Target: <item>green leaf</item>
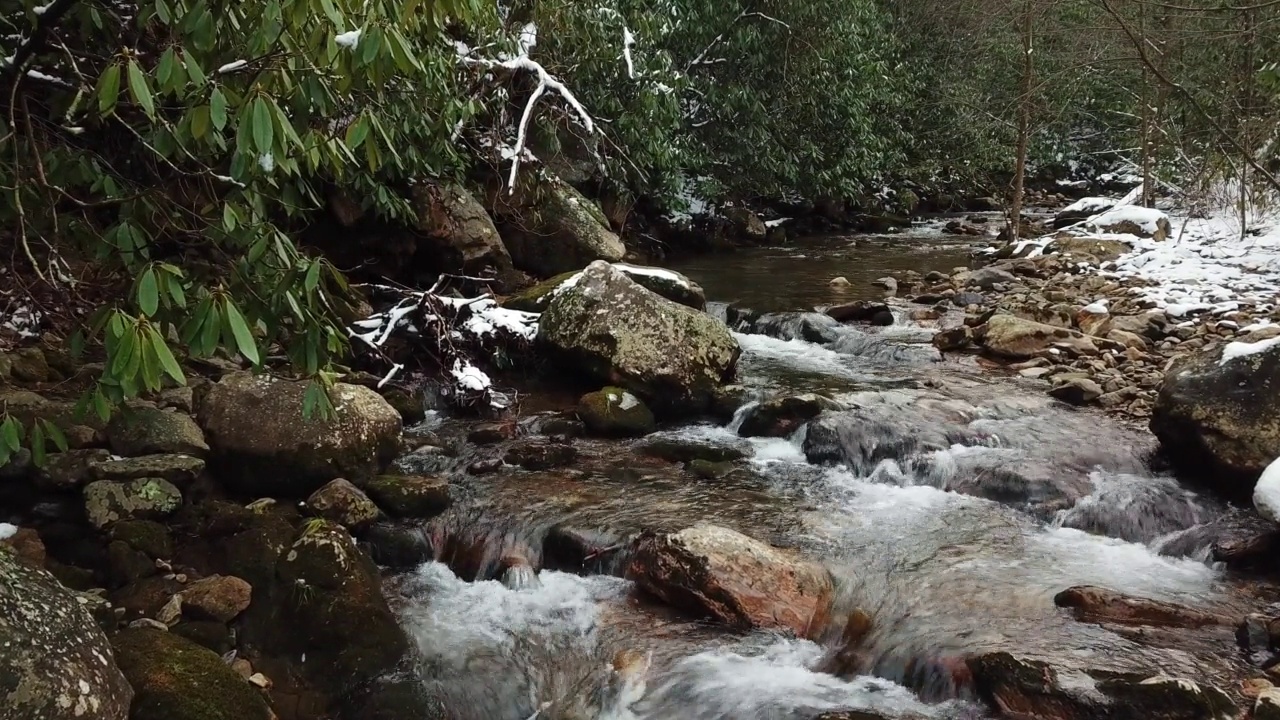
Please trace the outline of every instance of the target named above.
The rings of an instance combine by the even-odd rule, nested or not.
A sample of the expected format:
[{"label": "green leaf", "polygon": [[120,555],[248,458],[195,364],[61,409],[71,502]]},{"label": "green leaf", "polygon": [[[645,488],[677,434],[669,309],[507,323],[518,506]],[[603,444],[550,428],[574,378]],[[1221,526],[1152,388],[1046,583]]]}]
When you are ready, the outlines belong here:
[{"label": "green leaf", "polygon": [[211,124],[211,111],[209,106],[202,105],[195,108],[191,111],[191,135],[196,139],[203,139],[209,131]]},{"label": "green leaf", "polygon": [[159,333],[153,330],[150,336],[150,342],[162,370],[179,385],[186,385],[184,374],[164,339]]},{"label": "green leaf", "polygon": [[186,308],[186,301],[185,292],[182,286],[182,280],[180,276],[169,277],[167,284],[167,288],[175,306],[182,308]]},{"label": "green leaf", "polygon": [[109,402],[99,386],[94,392],[93,401],[95,412],[101,421],[105,422],[110,418],[111,408]]},{"label": "green leaf", "polygon": [[227,101],[220,88],[215,87],[211,93],[209,106],[210,112],[210,117],[213,127],[220,132],[224,129],[227,119]]},{"label": "green leaf", "polygon": [[227,324],[229,325],[239,352],[254,365],[258,365],[260,361],[257,346],[247,322],[234,303],[228,297],[224,302],[224,308]]},{"label": "green leaf", "polygon": [[158,309],[159,295],[156,276],[153,267],[148,267],[139,280],[137,295],[140,309],[147,317],[153,317]]},{"label": "green leaf", "polygon": [[207,357],[213,353],[217,346],[219,334],[222,324],[222,315],[217,305],[213,304],[210,308],[202,327],[200,337],[200,355]]},{"label": "green leaf", "polygon": [[252,117],[251,115],[253,142],[259,153],[270,153],[273,148],[273,137],[274,129],[271,114],[266,101],[259,96],[253,102]]},{"label": "green leaf", "polygon": [[154,118],[155,114],[154,101],[147,80],[137,62],[131,58],[128,64],[128,81],[130,93],[136,103],[140,105],[148,117]]},{"label": "green leaf", "polygon": [[369,125],[363,115],[348,127],[345,137],[346,146],[353,151],[359,147],[369,135],[370,129]]},{"label": "green leaf", "polygon": [[110,374],[117,379],[123,378],[132,360],[136,350],[134,339],[134,334],[131,330],[125,332],[119,337],[119,341],[114,350],[114,355],[111,359]]},{"label": "green leaf", "polygon": [[319,285],[320,277],[320,267],[321,263],[318,261],[313,261],[309,267],[305,277],[304,286],[308,293],[314,292]]},{"label": "green leaf", "polygon": [[64,434],[57,424],[48,420],[39,420],[43,426],[46,434],[60,452],[67,452],[69,447],[68,442]]},{"label": "green leaf", "polygon": [[144,385],[148,391],[158,391],[161,387],[161,372],[160,363],[156,350],[155,345],[152,341],[152,332],[140,333],[139,341],[141,360],[140,370]]},{"label": "green leaf", "polygon": [[203,70],[193,57],[189,51],[184,51],[184,64],[188,74],[193,81],[198,85],[203,85],[206,81],[206,76]]},{"label": "green leaf", "polygon": [[120,66],[115,63],[106,68],[100,79],[98,87],[98,104],[100,115],[107,116],[113,112],[119,98],[120,74]]},{"label": "green leaf", "polygon": [[0,439],[10,451],[16,453],[21,449],[21,427],[19,422],[15,417],[7,417],[0,425]]},{"label": "green leaf", "polygon": [[37,467],[44,467],[46,456],[44,429],[38,421],[33,427],[29,439],[30,448],[32,455],[32,462]]}]

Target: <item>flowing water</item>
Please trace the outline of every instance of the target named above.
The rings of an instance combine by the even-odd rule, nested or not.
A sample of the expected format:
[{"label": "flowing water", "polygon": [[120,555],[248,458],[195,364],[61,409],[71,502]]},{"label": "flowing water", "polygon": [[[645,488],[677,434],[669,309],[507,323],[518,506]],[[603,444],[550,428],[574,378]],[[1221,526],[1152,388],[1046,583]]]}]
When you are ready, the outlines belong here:
[{"label": "flowing water", "polygon": [[[430,422],[450,453],[420,452],[401,460],[409,469],[457,473],[455,507],[423,528],[407,530],[433,560],[389,580],[389,591],[421,653],[415,672],[455,720],[725,720],[743,718],[810,720],[825,711],[862,708],[890,717],[987,718],[963,669],[963,657],[996,649],[1052,661],[1062,669],[1155,672],[1219,681],[1238,662],[1227,630],[1189,631],[1171,639],[1137,638],[1074,620],[1052,604],[1057,591],[1090,584],[1239,617],[1253,600],[1211,564],[1199,532],[1227,509],[1147,469],[1153,442],[1144,431],[1056,403],[1033,384],[988,374],[972,363],[940,359],[928,344],[929,332],[905,320],[885,330],[839,326],[821,316],[795,312],[768,316],[735,330],[743,349],[739,380],[761,398],[778,392],[823,391],[841,405],[787,438],[740,438],[734,430],[750,406],[728,425],[704,423],[662,428],[660,438],[748,451],[727,476],[707,481],[643,452],[653,438],[631,442],[580,439],[578,460],[566,469],[473,476],[461,472],[472,461],[501,455],[504,447],[467,443],[468,423],[437,419]],[[638,596],[622,577],[627,540],[642,529],[678,530],[700,522],[723,525],[823,562],[837,579],[838,599],[831,627],[817,643],[768,632],[732,633]],[[730,300],[796,312],[869,294],[868,282],[895,269],[944,270],[966,263],[967,249],[928,233],[884,239],[831,238],[698,260],[677,268],[703,285],[721,317]],[[872,615],[872,630],[840,677],[827,673],[844,617],[856,607]],[[549,416],[537,413],[522,420],[521,432],[534,437]],[[826,284],[833,275],[846,275],[855,285],[842,294]],[[514,556],[542,569],[535,575]]]}]

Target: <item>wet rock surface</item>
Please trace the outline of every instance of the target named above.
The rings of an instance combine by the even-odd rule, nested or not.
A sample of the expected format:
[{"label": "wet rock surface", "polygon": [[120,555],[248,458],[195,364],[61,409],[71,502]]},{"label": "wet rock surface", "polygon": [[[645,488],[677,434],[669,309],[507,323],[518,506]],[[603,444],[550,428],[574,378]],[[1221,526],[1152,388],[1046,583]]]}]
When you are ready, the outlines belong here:
[{"label": "wet rock surface", "polygon": [[46,572],[17,561],[16,555],[0,546],[0,666],[0,716],[54,720],[126,720],[135,693],[118,667],[105,635],[75,595]]}]

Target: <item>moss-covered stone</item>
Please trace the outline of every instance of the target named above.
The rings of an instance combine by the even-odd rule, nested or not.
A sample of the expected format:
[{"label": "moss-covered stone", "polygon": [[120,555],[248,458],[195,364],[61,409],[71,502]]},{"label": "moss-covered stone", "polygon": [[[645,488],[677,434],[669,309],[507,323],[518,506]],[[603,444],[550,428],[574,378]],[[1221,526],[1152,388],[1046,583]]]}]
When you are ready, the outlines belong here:
[{"label": "moss-covered stone", "polygon": [[50,377],[50,368],[44,353],[39,347],[28,347],[20,349],[9,354],[11,364],[9,373],[11,377],[21,382],[39,383],[48,381]]},{"label": "moss-covered stone", "polygon": [[341,476],[353,481],[377,475],[400,450],[401,415],[375,392],[363,387],[340,383],[335,386],[334,396],[337,418],[304,417],[303,409],[307,383],[278,380],[235,372],[213,385],[201,404],[199,420],[213,449],[211,461],[220,479],[232,489],[255,497],[268,496],[306,497],[328,481]]},{"label": "moss-covered stone", "polygon": [[125,720],[133,692],[111,658],[111,650],[103,634],[75,595],[59,584],[49,573],[20,562],[15,554],[0,550],[0,717],[17,719],[64,720]]},{"label": "moss-covered stone", "polygon": [[597,261],[583,271],[583,276],[568,290],[558,293],[543,314],[537,340],[566,363],[567,369],[632,391],[658,414],[681,415],[694,414],[708,411],[714,391],[732,377],[741,349],[726,326],[714,318],[663,298],[643,288],[607,263]]},{"label": "moss-covered stone", "polygon": [[185,620],[171,627],[170,632],[185,638],[221,656],[234,648],[234,639],[227,626],[223,623],[215,621]]},{"label": "moss-covered stone", "polygon": [[161,478],[182,488],[194,480],[205,470],[205,460],[188,455],[174,454],[158,454],[139,457],[100,460],[91,464],[90,471],[94,479],[101,480],[124,481],[146,478]]},{"label": "moss-covered stone", "polygon": [[135,692],[130,720],[273,720],[274,714],[262,695],[228,666],[217,654],[179,635],[151,628],[121,630],[113,640],[117,661]]},{"label": "moss-covered stone", "polygon": [[577,408],[578,415],[589,431],[597,435],[609,437],[637,437],[651,433],[657,428],[653,412],[640,400],[631,393],[621,388],[611,386],[595,392],[586,394],[580,398]]},{"label": "moss-covered stone", "polygon": [[448,481],[440,478],[424,476],[416,476],[382,475],[366,483],[364,488],[377,505],[394,517],[424,519],[436,516],[449,507],[451,501]]},{"label": "moss-covered stone", "polygon": [[529,312],[543,312],[550,301],[551,293],[572,277],[577,274],[577,271],[568,271],[549,278],[507,298],[502,304],[504,308]]},{"label": "moss-covered stone", "polygon": [[580,268],[596,260],[620,262],[626,253],[625,245],[610,229],[600,208],[568,184],[553,175],[536,179],[531,175],[519,182],[514,193],[508,193],[506,188],[495,186],[489,192],[489,204],[503,234],[503,239],[517,268],[543,276],[550,276]]},{"label": "moss-covered stone", "polygon": [[120,541],[112,541],[107,547],[108,571],[112,587],[121,587],[153,575],[158,572],[153,560],[143,553]]},{"label": "moss-covered stone", "polygon": [[363,528],[379,519],[382,515],[379,507],[360,489],[346,480],[340,478],[329,482],[317,490],[307,499],[306,504],[309,510],[318,516],[352,529]]},{"label": "moss-covered stone", "polygon": [[173,546],[171,534],[165,526],[157,522],[146,520],[129,520],[115,523],[110,529],[109,536],[112,540],[120,541],[154,559],[167,559],[173,557]]},{"label": "moss-covered stone", "polygon": [[44,465],[37,470],[36,479],[41,488],[50,491],[62,491],[75,490],[95,479],[92,470],[93,464],[107,460],[110,456],[109,450],[101,449],[84,449],[50,454],[46,457]]},{"label": "moss-covered stone", "polygon": [[119,520],[142,519],[163,519],[177,510],[183,501],[179,490],[169,482],[158,478],[144,478],[127,482],[97,481],[89,484],[83,491],[86,514],[91,524],[99,528],[104,528]]},{"label": "moss-covered stone", "polygon": [[128,405],[115,415],[107,426],[107,433],[111,448],[115,454],[127,457],[158,454],[181,454],[202,457],[208,453],[209,447],[200,428],[192,418],[186,414],[141,403]]}]

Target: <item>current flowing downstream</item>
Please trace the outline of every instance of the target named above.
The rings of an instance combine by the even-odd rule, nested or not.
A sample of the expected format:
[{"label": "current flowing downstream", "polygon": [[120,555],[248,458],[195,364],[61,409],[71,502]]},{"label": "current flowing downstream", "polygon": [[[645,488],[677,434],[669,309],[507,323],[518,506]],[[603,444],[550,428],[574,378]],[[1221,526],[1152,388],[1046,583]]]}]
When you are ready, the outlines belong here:
[{"label": "current flowing downstream", "polygon": [[[925,330],[904,317],[886,330],[836,325],[819,316],[793,312],[761,318],[735,329],[743,350],[739,380],[757,395],[820,391],[840,405],[787,438],[739,438],[734,423],[664,427],[660,439],[743,449],[749,456],[723,477],[707,481],[641,451],[646,441],[578,440],[578,460],[567,469],[461,477],[462,492],[453,509],[417,532],[437,559],[389,580],[388,589],[421,654],[417,672],[433,698],[456,720],[728,720],[732,718],[811,720],[826,711],[864,709],[889,717],[988,718],[961,668],[965,655],[1003,650],[1072,667],[1213,677],[1229,662],[1218,638],[1189,634],[1172,644],[1146,644],[1071,618],[1053,605],[1053,595],[1070,586],[1091,585],[1239,616],[1245,600],[1207,558],[1207,545],[1196,532],[1230,510],[1147,469],[1153,441],[1141,430],[1059,404],[1039,389],[984,372],[974,363],[936,357]],[[621,573],[627,539],[642,529],[677,530],[700,522],[723,525],[823,562],[837,579],[838,600],[832,625],[819,643],[763,632],[735,634],[636,596]],[[927,235],[895,241],[902,247],[874,249],[824,241],[796,249],[765,249],[677,268],[704,286],[720,315],[730,300],[799,311],[840,300],[825,285],[845,265],[861,268],[860,284],[895,267],[945,271],[964,262],[964,251]],[[403,458],[408,467],[434,472],[457,471],[502,449],[466,443],[467,423],[438,418],[432,427],[457,453]],[[828,672],[844,618],[857,607],[874,619],[852,668]],[[598,538],[601,552],[583,567],[557,569],[549,538],[566,528]],[[526,556],[542,572],[503,578],[504,556]],[[522,425],[532,435],[548,417],[534,413]]]}]

